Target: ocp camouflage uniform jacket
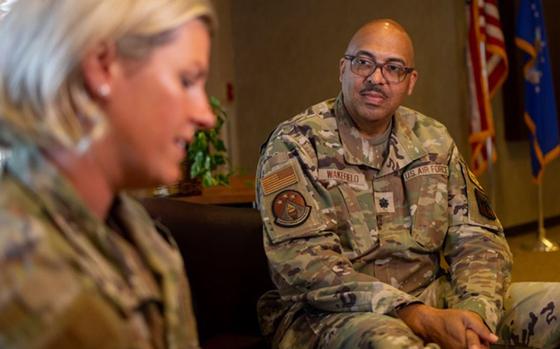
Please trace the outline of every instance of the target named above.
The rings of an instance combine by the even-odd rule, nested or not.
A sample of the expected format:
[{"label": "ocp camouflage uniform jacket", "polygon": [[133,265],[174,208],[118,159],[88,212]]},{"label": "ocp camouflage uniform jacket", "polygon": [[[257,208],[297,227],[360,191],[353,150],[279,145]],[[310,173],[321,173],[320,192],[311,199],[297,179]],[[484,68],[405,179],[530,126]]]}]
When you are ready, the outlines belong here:
[{"label": "ocp camouflage uniform jacket", "polygon": [[190,301],[190,293],[179,252],[172,240],[166,241],[156,230],[152,221],[141,206],[126,195],[120,195],[109,218],[123,233],[117,234],[88,210],[71,185],[45,157],[29,142],[24,142],[5,127],[0,124],[0,145],[9,151],[0,180],[0,348],[38,348],[45,349],[108,348],[145,349],[176,348],[199,348],[195,322]]},{"label": "ocp camouflage uniform jacket", "polygon": [[279,289],[279,295],[272,292],[262,298],[258,309],[264,333],[282,332],[295,314],[303,308],[321,312],[371,312],[393,315],[398,307],[419,301],[416,297],[441,274],[440,255],[444,256],[448,266],[451,285],[457,301],[453,307],[471,310],[479,314],[491,329],[495,328],[502,311],[504,294],[510,282],[511,256],[500,224],[489,205],[483,190],[464,162],[447,130],[442,124],[411,109],[399,107],[394,116],[388,144],[377,169],[369,142],[360,136],[339,97],[316,105],[280,125],[263,148],[257,174],[258,203],[264,223],[264,242],[273,280]]}]

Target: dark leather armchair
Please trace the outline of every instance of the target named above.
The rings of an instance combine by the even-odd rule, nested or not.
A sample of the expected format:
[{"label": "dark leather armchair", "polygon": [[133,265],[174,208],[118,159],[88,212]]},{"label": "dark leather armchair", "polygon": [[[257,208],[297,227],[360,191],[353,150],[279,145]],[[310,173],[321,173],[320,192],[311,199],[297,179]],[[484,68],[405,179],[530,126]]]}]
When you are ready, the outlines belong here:
[{"label": "dark leather armchair", "polygon": [[216,206],[189,203],[173,199],[161,198],[143,199],[143,204],[154,219],[166,226],[177,242],[183,256],[191,288],[194,309],[198,324],[200,342],[204,349],[221,348],[266,348],[265,339],[261,337],[256,314],[256,302],[265,291],[274,288],[269,276],[267,263],[262,244],[262,222],[257,209]]}]

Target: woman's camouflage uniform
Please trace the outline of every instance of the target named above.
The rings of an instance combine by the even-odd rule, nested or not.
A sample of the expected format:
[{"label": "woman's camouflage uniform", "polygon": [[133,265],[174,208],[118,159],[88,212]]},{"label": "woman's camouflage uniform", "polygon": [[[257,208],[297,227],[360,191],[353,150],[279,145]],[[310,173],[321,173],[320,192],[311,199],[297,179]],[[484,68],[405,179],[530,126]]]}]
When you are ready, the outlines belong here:
[{"label": "woman's camouflage uniform", "polygon": [[126,195],[120,195],[111,211],[109,226],[95,217],[85,206],[71,185],[43,155],[30,143],[17,138],[7,127],[0,125],[0,144],[6,155],[1,165],[4,170],[0,177],[0,348],[105,349],[129,348],[144,349],[177,348],[199,348],[195,322],[190,301],[190,293],[179,252],[172,240],[166,241],[159,235],[149,217],[141,206]]}]

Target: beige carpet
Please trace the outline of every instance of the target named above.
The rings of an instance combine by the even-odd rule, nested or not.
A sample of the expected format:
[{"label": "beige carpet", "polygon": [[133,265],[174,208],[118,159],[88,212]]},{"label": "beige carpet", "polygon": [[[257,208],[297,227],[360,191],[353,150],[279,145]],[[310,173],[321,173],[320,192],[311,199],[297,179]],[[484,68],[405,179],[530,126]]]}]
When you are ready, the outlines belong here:
[{"label": "beige carpet", "polygon": [[[553,281],[560,282],[560,252],[536,252],[530,251],[537,239],[537,232],[514,236],[508,238],[509,245],[514,257],[512,281],[516,282],[523,281]],[[560,225],[552,228],[547,228],[547,238],[560,244]]]}]

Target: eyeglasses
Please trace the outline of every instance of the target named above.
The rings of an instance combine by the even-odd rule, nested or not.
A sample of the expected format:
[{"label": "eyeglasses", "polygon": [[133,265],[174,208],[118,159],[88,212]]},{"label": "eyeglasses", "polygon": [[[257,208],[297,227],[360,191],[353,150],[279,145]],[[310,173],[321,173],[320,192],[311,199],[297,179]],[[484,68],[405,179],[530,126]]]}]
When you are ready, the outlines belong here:
[{"label": "eyeglasses", "polygon": [[389,83],[399,83],[403,81],[407,75],[414,71],[414,68],[402,66],[398,63],[392,62],[379,63],[361,56],[344,55],[344,59],[350,60],[351,64],[350,68],[353,73],[362,77],[368,77],[374,73],[380,67],[382,75]]}]

